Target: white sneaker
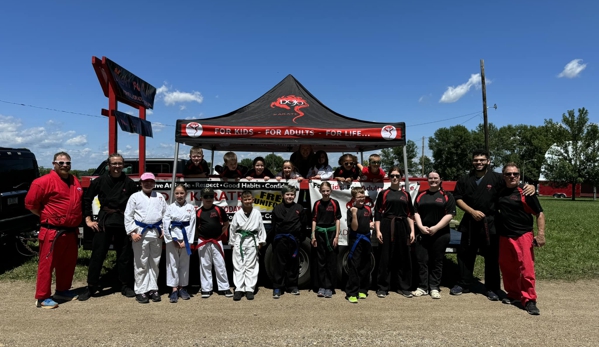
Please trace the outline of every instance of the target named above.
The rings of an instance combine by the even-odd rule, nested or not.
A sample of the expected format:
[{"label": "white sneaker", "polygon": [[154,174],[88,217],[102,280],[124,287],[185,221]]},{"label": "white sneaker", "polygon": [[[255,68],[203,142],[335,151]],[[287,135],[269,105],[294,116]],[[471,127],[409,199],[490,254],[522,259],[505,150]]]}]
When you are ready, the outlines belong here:
[{"label": "white sneaker", "polygon": [[433,299],[440,299],[441,297],[439,290],[431,290],[430,295]]},{"label": "white sneaker", "polygon": [[428,294],[427,291],[421,288],[418,288],[418,289],[412,292],[412,294],[414,297],[418,297],[423,296]]}]

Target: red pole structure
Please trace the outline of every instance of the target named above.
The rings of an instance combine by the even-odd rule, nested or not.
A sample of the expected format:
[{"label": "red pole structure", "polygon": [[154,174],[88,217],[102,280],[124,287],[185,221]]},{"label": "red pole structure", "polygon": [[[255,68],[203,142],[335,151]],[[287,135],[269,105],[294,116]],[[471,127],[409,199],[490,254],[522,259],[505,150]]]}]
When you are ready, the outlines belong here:
[{"label": "red pole structure", "polygon": [[[146,152],[146,137],[140,135],[139,138],[139,171],[140,175],[145,172]],[[146,110],[143,106],[139,106],[139,118],[143,120],[147,119],[146,118]]]},{"label": "red pole structure", "polygon": [[109,95],[109,129],[108,152],[109,155],[118,152],[118,148],[117,144],[118,140],[118,135],[116,117],[114,113],[118,108],[118,104],[115,91],[113,86],[110,82],[108,85]]}]

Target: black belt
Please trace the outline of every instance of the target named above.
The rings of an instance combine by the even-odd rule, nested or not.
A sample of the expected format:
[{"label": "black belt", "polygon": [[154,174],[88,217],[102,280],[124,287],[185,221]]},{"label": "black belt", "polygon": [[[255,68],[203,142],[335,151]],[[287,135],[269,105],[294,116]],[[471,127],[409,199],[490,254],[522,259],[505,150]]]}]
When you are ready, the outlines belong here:
[{"label": "black belt", "polygon": [[52,242],[51,247],[46,257],[46,259],[48,258],[53,251],[55,244],[59,237],[66,233],[70,233],[79,231],[77,227],[72,227],[56,226],[49,224],[44,224],[40,225],[46,229],[50,229],[58,231],[57,232]]}]

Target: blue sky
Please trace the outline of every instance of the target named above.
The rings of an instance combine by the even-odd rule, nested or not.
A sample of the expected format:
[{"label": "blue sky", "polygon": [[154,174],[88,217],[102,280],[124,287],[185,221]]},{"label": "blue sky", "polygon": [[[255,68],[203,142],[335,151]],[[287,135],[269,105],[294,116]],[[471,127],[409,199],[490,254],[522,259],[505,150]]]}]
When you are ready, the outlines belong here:
[{"label": "blue sky", "polygon": [[[489,109],[489,121],[499,126],[510,124],[542,125],[545,118],[559,119],[566,110],[587,107],[592,122],[599,122],[599,49],[597,44],[599,3],[594,1],[569,1],[554,5],[539,1],[462,1],[458,2],[438,1],[228,1],[152,3],[145,1],[59,1],[14,1],[3,4],[0,14],[0,145],[32,148],[42,166],[49,167],[54,153],[64,149],[73,156],[73,169],[94,168],[107,155],[108,121],[99,112],[108,105],[91,65],[91,56],[106,56],[160,89],[153,112],[147,118],[153,123],[155,136],[147,141],[148,158],[173,156],[176,119],[216,117],[250,103],[291,73],[326,106],[346,116],[373,121],[405,121],[407,138],[421,146],[423,136],[432,136],[437,128],[461,124],[471,129],[482,122],[482,101],[478,76],[480,58],[485,60],[488,105],[498,104],[498,110]],[[119,151],[128,156],[137,156],[137,136],[119,131]],[[42,109],[48,108],[92,115],[86,116]],[[120,103],[119,110],[126,112],[133,109]],[[256,153],[240,153],[240,157],[253,157]],[[20,106],[12,103],[31,105],[42,108]]]}]

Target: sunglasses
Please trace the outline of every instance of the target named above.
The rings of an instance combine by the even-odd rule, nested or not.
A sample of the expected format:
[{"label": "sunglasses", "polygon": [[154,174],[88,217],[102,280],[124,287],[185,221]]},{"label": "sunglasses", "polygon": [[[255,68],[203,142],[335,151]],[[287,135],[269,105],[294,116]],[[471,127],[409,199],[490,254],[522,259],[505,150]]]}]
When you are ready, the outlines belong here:
[{"label": "sunglasses", "polygon": [[60,166],[71,166],[71,161],[66,161],[68,162],[62,161],[57,161],[59,162],[54,162],[54,164],[58,164]]},{"label": "sunglasses", "polygon": [[355,163],[351,162],[346,162],[342,164],[345,164],[343,165],[350,166],[354,164]]},{"label": "sunglasses", "polygon": [[401,175],[397,174],[390,174],[389,177],[392,178],[401,178]]},{"label": "sunglasses", "polygon": [[372,161],[369,163],[376,165],[380,165],[381,163],[381,161]]},{"label": "sunglasses", "polygon": [[517,177],[521,174],[517,172],[507,172],[503,174],[505,175],[503,176],[510,177]]},{"label": "sunglasses", "polygon": [[204,194],[203,199],[214,199],[214,196],[210,195],[205,195]]}]

